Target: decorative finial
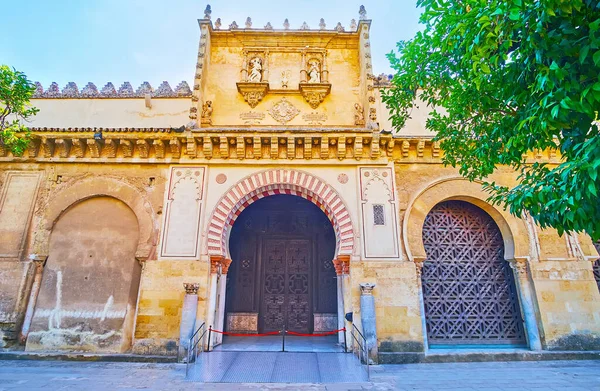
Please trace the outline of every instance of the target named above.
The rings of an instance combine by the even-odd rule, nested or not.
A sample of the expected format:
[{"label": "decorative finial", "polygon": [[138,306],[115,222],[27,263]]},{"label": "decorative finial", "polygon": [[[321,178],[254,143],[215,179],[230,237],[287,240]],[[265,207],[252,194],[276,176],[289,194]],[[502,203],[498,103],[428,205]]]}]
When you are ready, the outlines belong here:
[{"label": "decorative finial", "polygon": [[250,17],[247,17],[245,24],[245,26],[248,30],[249,29],[252,27],[252,22]]},{"label": "decorative finial", "polygon": [[265,26],[264,25],[265,30],[273,30],[273,27],[269,21]]},{"label": "decorative finial", "polygon": [[367,13],[365,8],[364,5],[361,5],[359,9],[360,20],[366,20],[367,16]]},{"label": "decorative finial", "polygon": [[215,29],[219,30],[220,29],[222,25],[221,18],[217,18],[215,22],[215,26],[214,24]]},{"label": "decorative finial", "polygon": [[308,24],[305,22],[301,25],[300,29],[303,30],[308,30],[309,28]]},{"label": "decorative finial", "polygon": [[229,29],[231,30],[238,29],[238,26],[236,22],[234,21],[230,24]]},{"label": "decorative finial", "polygon": [[344,32],[345,30],[341,23],[342,22],[338,22],[338,23],[335,28],[338,32]]},{"label": "decorative finial", "polygon": [[325,30],[326,28],[326,26],[324,18],[321,18],[320,20],[319,27],[321,30]]},{"label": "decorative finial", "polygon": [[283,26],[285,30],[289,30],[290,26],[289,20],[286,18],[284,21]]},{"label": "decorative finial", "polygon": [[350,30],[354,31],[355,30],[357,29],[357,24],[355,19],[352,19],[350,25]]},{"label": "decorative finial", "polygon": [[207,4],[206,8],[204,12],[204,19],[210,20],[211,18],[211,12],[212,14],[211,6]]}]

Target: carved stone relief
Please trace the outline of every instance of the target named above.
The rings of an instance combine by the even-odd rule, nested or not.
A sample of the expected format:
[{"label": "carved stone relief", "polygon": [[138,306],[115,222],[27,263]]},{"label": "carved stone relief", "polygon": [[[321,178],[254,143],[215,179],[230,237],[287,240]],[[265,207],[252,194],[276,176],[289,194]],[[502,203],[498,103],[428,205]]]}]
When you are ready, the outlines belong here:
[{"label": "carved stone relief", "polygon": [[240,119],[244,121],[244,124],[251,125],[260,124],[260,123],[265,117],[265,113],[250,111],[245,113],[241,113],[239,116]]},{"label": "carved stone relief", "polygon": [[358,103],[356,103],[354,107],[355,109],[355,125],[360,126],[364,126],[366,122],[365,123],[364,111],[363,106]]},{"label": "carved stone relief", "polygon": [[302,119],[310,125],[320,125],[324,122],[326,122],[328,118],[326,114],[315,111],[315,112],[310,113],[306,113],[302,115]]},{"label": "carved stone relief", "polygon": [[212,101],[208,100],[210,101],[206,101],[203,105],[201,117],[201,124],[213,125],[212,124],[212,111],[213,113]]},{"label": "carved stone relief", "polygon": [[267,112],[278,122],[282,124],[285,124],[289,122],[301,112],[294,106],[284,97],[273,105]]}]

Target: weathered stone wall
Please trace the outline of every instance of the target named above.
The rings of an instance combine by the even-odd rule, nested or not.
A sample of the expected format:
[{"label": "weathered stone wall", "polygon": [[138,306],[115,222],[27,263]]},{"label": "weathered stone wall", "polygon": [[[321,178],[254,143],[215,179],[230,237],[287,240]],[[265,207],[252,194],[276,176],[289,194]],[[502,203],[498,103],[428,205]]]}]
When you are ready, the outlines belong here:
[{"label": "weathered stone wall", "polygon": [[18,331],[22,322],[27,295],[28,284],[32,276],[32,266],[28,259],[25,249],[28,242],[28,233],[37,195],[38,195],[41,173],[36,170],[31,171],[7,170],[0,172],[0,347],[9,346],[16,343]]},{"label": "weathered stone wall", "polygon": [[[108,299],[113,294],[113,299],[107,311],[124,311],[113,306],[127,304],[127,319],[119,322],[129,325],[121,329],[123,344],[89,345],[85,347],[70,346],[64,349],[79,349],[121,351],[131,345],[133,320],[135,313],[139,275],[139,266],[134,257],[144,260],[155,255],[164,186],[164,173],[156,166],[96,164],[39,164],[28,162],[2,163],[0,170],[0,194],[9,194],[0,211],[3,232],[0,245],[9,257],[0,257],[0,333],[3,345],[16,343],[30,299],[31,286],[36,269],[31,259],[44,260],[50,253],[59,254],[58,258],[49,256],[42,293],[36,296],[41,313],[54,311],[56,304],[56,271],[60,269],[63,280],[63,298],[76,296],[79,301],[70,308],[64,299],[59,310],[52,313],[61,319],[61,327],[73,329],[73,321],[62,315],[75,314],[84,318],[103,312]],[[129,227],[127,235],[134,235],[133,246],[127,259],[119,250],[115,253],[110,251],[121,248],[126,237],[119,232],[119,212],[112,213],[112,219],[107,219],[102,206],[91,208],[89,217],[75,210],[89,202],[105,199],[122,206],[121,212],[134,213],[133,225]],[[101,265],[75,271],[69,263],[81,264],[72,249],[88,247]],[[54,349],[53,341],[44,346],[36,332],[48,332],[49,316],[43,322],[35,324],[29,348],[39,350]],[[120,283],[110,282],[106,266],[111,262],[124,267],[114,279]],[[102,295],[96,289],[95,279],[103,280],[107,291],[100,309],[95,308]],[[89,282],[91,297],[86,297],[84,287],[78,281],[87,277]],[[61,219],[73,210],[80,216],[68,223]],[[116,328],[115,321],[106,319],[101,328],[112,322],[105,330]],[[61,247],[54,244],[59,236],[69,241]],[[115,291],[119,291],[124,301],[117,303]],[[79,235],[87,236],[86,241],[73,241]],[[23,178],[34,179],[32,183],[23,182]],[[99,219],[92,216],[100,210]],[[54,237],[56,227],[62,230]],[[107,225],[100,229],[99,224]],[[86,332],[92,329],[83,327]]]},{"label": "weathered stone wall", "polygon": [[553,350],[600,350],[600,294],[592,270],[592,262],[585,260],[563,260],[561,261],[541,261],[531,265],[532,273],[539,309],[540,321],[546,348]]},{"label": "weathered stone wall", "polygon": [[27,342],[27,350],[63,350],[117,352],[126,351],[130,346],[133,321],[137,297],[140,267],[135,258],[139,232],[136,216],[123,202],[107,197],[94,197],[74,205],[61,216],[52,230],[49,255],[45,268],[34,317]]},{"label": "weathered stone wall", "polygon": [[183,283],[197,283],[201,286],[198,291],[198,316],[196,328],[204,321],[207,308],[207,301],[209,290],[209,263],[198,261],[172,260],[160,260],[158,261],[147,261],[144,266],[140,287],[140,293],[136,323],[135,340],[133,348],[133,353],[144,354],[176,355],[178,346],[181,311],[185,294]]},{"label": "weathered stone wall", "polygon": [[423,352],[423,332],[420,312],[418,282],[414,263],[405,261],[394,262],[365,261],[361,262],[352,262],[350,266],[350,273],[351,295],[353,316],[360,328],[360,283],[376,283],[373,293],[375,299],[375,306],[379,352]]}]

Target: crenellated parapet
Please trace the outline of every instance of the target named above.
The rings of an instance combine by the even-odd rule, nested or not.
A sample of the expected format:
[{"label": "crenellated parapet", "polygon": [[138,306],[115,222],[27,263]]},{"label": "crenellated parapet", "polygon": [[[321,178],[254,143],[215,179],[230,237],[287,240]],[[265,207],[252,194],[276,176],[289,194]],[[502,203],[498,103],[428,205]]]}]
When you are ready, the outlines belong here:
[{"label": "crenellated parapet", "polygon": [[57,83],[53,82],[45,91],[40,82],[36,82],[36,90],[32,98],[35,99],[63,99],[108,98],[144,98],[149,95],[153,98],[184,98],[192,96],[192,92],[187,82],[181,81],[173,90],[167,81],[163,81],[158,88],[154,89],[149,82],[143,82],[135,91],[130,82],[124,82],[117,90],[112,82],[108,82],[105,86],[100,89],[93,83],[89,82],[84,87],[80,89],[75,82],[68,82],[65,87],[61,90]]}]

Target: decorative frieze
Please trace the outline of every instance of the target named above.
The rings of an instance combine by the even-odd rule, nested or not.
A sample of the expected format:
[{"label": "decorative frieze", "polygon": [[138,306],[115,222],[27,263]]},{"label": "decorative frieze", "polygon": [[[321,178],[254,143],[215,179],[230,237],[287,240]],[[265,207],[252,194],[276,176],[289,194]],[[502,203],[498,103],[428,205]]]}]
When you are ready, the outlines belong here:
[{"label": "decorative frieze", "polygon": [[[401,138],[386,134],[367,132],[353,132],[351,128],[338,132],[307,132],[302,129],[294,130],[299,134],[275,133],[272,128],[266,128],[249,135],[238,130],[225,129],[191,132],[185,136],[165,129],[48,129],[32,128],[32,141],[24,155],[32,159],[68,159],[74,157],[92,159],[121,158],[128,159],[178,159],[182,158],[205,159],[269,159],[276,160],[281,158],[294,159],[350,159],[359,160],[370,159],[375,160],[383,158],[400,163],[404,162],[408,163],[422,161],[441,162],[442,153],[439,144],[430,138]],[[542,161],[557,162],[561,155],[549,151],[544,151],[536,156],[532,153],[527,156],[527,161]],[[3,149],[0,159],[6,161],[21,159],[14,157],[10,151]],[[102,133],[100,138],[94,137]],[[182,149],[182,141],[186,145]]]}]

